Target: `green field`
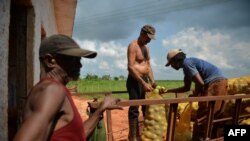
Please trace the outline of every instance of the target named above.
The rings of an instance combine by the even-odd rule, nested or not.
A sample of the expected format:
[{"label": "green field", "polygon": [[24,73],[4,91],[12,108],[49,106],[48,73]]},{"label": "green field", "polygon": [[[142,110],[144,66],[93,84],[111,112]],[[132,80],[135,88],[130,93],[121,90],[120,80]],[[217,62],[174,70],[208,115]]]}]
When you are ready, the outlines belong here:
[{"label": "green field", "polygon": [[[85,93],[98,92],[106,92],[123,91],[127,91],[126,88],[126,80],[91,80],[79,79],[81,80],[71,82],[67,85],[68,87],[77,86],[77,93],[81,96],[88,98],[88,99],[97,98],[103,97],[103,94],[87,94]],[[163,86],[169,89],[179,87],[183,85],[183,81],[177,80],[159,80],[155,82],[160,86]],[[128,94],[126,93],[120,93],[116,94],[112,94],[114,95],[112,96],[123,99],[128,99]],[[175,94],[166,94],[163,96],[167,98],[170,97],[175,97]]]}]

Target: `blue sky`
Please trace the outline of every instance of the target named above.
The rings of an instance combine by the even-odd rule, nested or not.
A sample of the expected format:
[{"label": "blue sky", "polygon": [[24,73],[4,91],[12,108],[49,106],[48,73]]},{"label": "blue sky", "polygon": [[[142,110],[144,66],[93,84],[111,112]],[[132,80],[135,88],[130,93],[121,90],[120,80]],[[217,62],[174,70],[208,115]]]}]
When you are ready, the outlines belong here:
[{"label": "blue sky", "polygon": [[79,43],[81,47],[92,50],[97,51],[99,55],[94,59],[82,59],[83,67],[81,71],[82,78],[88,73],[95,74],[100,76],[105,75],[118,76],[122,75],[127,76],[127,47],[130,42],[139,36],[140,28],[145,24],[152,24],[156,29],[156,40],[153,40],[148,44],[150,48],[151,63],[154,74],[155,80],[183,80],[183,74],[182,70],[177,71],[169,67],[164,67],[166,60],[166,55],[168,51],[174,48],[182,49],[187,55],[187,57],[197,57],[209,61],[222,69],[226,77],[234,77],[244,75],[250,75],[250,8],[250,0],[125,0],[78,0],[73,33],[73,37]]}]

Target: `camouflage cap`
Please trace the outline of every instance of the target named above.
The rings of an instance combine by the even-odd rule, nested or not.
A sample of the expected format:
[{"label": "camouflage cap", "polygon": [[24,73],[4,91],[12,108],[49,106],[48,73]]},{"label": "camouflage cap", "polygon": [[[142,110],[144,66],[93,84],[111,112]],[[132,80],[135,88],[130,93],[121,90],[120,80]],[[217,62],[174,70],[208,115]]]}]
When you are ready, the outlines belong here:
[{"label": "camouflage cap", "polygon": [[148,37],[151,39],[155,39],[155,31],[156,33],[155,29],[152,25],[146,24],[148,25],[144,25],[141,30],[147,33]]}]

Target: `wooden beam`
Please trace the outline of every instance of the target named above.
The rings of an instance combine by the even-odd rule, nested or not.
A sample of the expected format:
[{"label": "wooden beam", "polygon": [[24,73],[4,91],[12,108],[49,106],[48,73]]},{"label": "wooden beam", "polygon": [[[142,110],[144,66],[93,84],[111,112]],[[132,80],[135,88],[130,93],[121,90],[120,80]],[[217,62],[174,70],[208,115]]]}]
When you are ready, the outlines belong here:
[{"label": "wooden beam", "polygon": [[[183,103],[190,102],[205,102],[221,100],[239,99],[244,98],[250,98],[250,95],[228,95],[226,96],[212,96],[196,97],[182,98],[164,99],[153,99],[147,100],[143,99],[135,100],[121,100],[121,101],[116,104],[123,107],[133,106],[144,105],[164,104]],[[93,106],[98,105],[98,103],[92,103]]]}]

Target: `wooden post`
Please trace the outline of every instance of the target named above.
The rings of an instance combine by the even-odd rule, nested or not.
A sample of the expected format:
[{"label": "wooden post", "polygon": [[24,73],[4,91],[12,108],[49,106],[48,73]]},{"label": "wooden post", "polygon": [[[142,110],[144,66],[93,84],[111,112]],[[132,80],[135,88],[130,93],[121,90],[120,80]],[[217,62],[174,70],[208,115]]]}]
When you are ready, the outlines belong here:
[{"label": "wooden post", "polygon": [[178,103],[173,103],[175,104],[170,104],[169,114],[168,121],[168,126],[167,130],[166,141],[173,141],[174,139],[175,126],[176,122],[177,111]]},{"label": "wooden post", "polygon": [[214,111],[215,101],[210,101],[208,107],[209,111],[208,112],[207,118],[208,116],[207,120],[207,124],[206,133],[205,139],[210,139],[211,137],[211,133],[213,125],[214,113]]},{"label": "wooden post", "polygon": [[108,141],[113,141],[114,140],[112,132],[112,123],[111,110],[106,110],[107,120],[107,129],[108,137]]},{"label": "wooden post", "polygon": [[[114,141],[112,127],[112,121],[111,110],[106,110],[107,122],[107,129],[108,137],[108,141]],[[107,96],[111,95],[113,93],[106,93],[108,94],[104,94]]]},{"label": "wooden post", "polygon": [[233,119],[232,123],[233,122],[232,124],[237,125],[238,123],[240,113],[241,107],[242,99],[236,99],[235,103],[235,107],[234,112]]}]

